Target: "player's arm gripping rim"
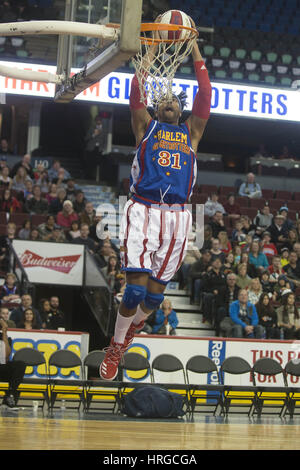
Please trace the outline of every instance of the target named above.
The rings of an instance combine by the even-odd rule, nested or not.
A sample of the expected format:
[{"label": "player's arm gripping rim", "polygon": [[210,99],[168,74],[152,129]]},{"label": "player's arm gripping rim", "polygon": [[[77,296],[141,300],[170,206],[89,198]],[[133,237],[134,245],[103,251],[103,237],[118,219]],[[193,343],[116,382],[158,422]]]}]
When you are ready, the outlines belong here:
[{"label": "player's arm gripping rim", "polygon": [[[190,129],[192,145],[194,152],[197,153],[198,145],[204,132],[210,114],[212,89],[205,63],[201,54],[196,40],[195,39],[192,54],[195,73],[198,84],[198,91],[195,98],[192,109],[192,112],[186,122]],[[192,27],[196,28],[194,21],[190,17]]]}]

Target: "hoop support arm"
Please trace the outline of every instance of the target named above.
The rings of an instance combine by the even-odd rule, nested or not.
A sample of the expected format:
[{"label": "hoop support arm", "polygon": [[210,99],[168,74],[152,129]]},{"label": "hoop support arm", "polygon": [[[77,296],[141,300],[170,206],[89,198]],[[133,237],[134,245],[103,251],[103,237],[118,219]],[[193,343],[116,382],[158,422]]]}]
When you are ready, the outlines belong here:
[{"label": "hoop support arm", "polygon": [[119,30],[114,28],[101,25],[68,21],[50,21],[43,20],[39,21],[31,21],[7,23],[0,23],[0,36],[10,36],[43,35],[75,35],[89,37],[95,37],[114,41],[118,39],[119,35]]},{"label": "hoop support arm", "polygon": [[3,76],[17,79],[33,81],[40,82],[44,82],[58,84],[62,83],[64,76],[62,75],[52,74],[48,72],[42,72],[34,71],[19,69],[14,67],[10,67],[0,64],[0,75]]}]

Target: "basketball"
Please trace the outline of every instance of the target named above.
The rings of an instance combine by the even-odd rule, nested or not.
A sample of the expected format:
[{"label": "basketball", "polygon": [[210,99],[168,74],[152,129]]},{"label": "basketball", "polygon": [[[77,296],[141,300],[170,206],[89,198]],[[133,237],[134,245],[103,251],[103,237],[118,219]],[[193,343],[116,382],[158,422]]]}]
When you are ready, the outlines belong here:
[{"label": "basketball", "polygon": [[[170,24],[181,25],[187,27],[191,27],[191,23],[189,18],[187,14],[179,10],[170,10],[161,15],[160,23],[165,24]],[[170,40],[179,39],[185,39],[189,34],[189,30],[179,30],[177,31],[160,31],[159,34],[162,39]]]}]

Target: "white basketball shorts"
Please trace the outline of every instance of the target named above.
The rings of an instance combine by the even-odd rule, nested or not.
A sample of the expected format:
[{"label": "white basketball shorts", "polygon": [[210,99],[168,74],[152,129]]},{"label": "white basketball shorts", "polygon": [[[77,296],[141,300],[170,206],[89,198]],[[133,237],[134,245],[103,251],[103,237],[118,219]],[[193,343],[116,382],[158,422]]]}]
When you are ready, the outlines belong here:
[{"label": "white basketball shorts", "polygon": [[125,206],[120,228],[120,253],[122,266],[122,270],[128,272],[148,272],[153,279],[163,284],[167,284],[172,278],[179,268],[185,255],[187,247],[188,237],[192,227],[192,215],[187,209],[181,210],[172,210],[153,206],[149,207],[141,203],[129,199]]}]

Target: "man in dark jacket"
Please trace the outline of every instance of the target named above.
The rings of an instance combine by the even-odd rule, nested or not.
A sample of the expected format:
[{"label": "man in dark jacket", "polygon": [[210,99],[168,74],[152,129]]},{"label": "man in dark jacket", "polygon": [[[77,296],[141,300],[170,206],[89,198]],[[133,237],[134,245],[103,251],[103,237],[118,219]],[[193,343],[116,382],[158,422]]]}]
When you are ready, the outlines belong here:
[{"label": "man in dark jacket", "polygon": [[202,252],[202,257],[197,261],[191,265],[189,272],[188,279],[188,283],[190,287],[190,304],[199,304],[200,300],[200,293],[203,283],[203,277],[206,273],[211,261],[211,255],[210,250],[207,249]]},{"label": "man in dark jacket", "polygon": [[222,264],[220,259],[216,258],[212,263],[212,269],[207,272],[203,279],[204,280],[203,287],[203,303],[202,307],[203,313],[203,321],[207,321],[212,324],[214,324],[215,313],[219,307],[223,305],[224,297],[226,289],[226,276],[221,270]]}]

